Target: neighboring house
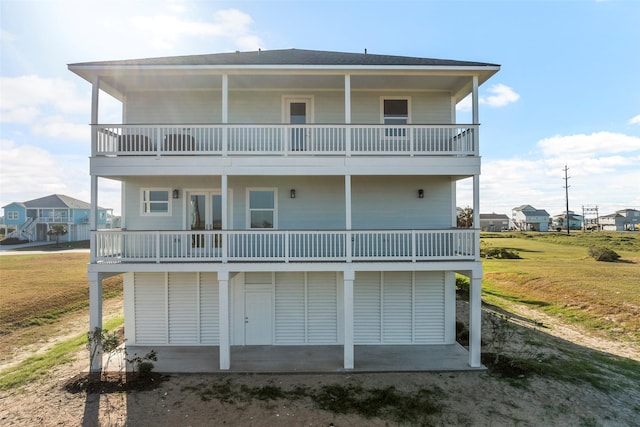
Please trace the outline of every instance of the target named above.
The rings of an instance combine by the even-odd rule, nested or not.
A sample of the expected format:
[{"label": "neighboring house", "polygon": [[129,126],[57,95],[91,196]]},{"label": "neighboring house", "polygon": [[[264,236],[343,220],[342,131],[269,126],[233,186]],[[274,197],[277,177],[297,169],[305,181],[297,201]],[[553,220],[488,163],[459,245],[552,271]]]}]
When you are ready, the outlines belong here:
[{"label": "neighboring house", "polygon": [[637,230],[640,228],[640,211],[632,209],[623,209],[611,214],[599,217],[600,224],[603,230],[608,231],[614,231]]},{"label": "neighboring house", "polygon": [[620,215],[621,215],[625,218],[624,225],[624,230],[636,230],[640,229],[640,211],[633,209],[624,209],[615,212]]},{"label": "neighboring house", "polygon": [[480,231],[504,231],[509,229],[509,224],[510,220],[508,216],[504,214],[490,213],[492,214],[480,214]]},{"label": "neighboring house", "polygon": [[[572,211],[568,211],[569,213],[569,224],[570,230],[580,230],[583,228],[584,218],[582,215],[576,214]],[[566,231],[567,215],[565,211],[564,213],[557,215],[552,218],[552,227],[556,229],[565,229]]]},{"label": "neighboring house", "polygon": [[[3,207],[5,216],[5,224],[16,230],[6,236],[31,241],[47,241],[56,239],[47,234],[52,224],[62,224],[67,226],[67,234],[60,237],[60,241],[76,241],[89,240],[90,236],[89,218],[91,213],[91,204],[65,195],[56,194],[24,202],[13,202]],[[108,209],[97,208],[97,221],[101,228],[106,227]]]},{"label": "neighboring house", "polygon": [[530,205],[523,205],[512,209],[512,223],[516,229],[523,231],[540,231],[544,232],[548,231],[550,215],[544,210],[540,210],[535,208]]},{"label": "neighboring house", "polygon": [[[89,267],[91,330],[102,325],[101,292],[103,278],[124,272],[125,335],[129,348],[170,351],[179,346],[196,351],[181,354],[178,367],[163,368],[160,355],[157,369],[192,370],[254,369],[269,353],[285,350],[290,362],[314,369],[313,348],[338,350],[336,370],[356,369],[372,357],[359,359],[357,348],[396,352],[419,351],[424,360],[442,350],[439,360],[448,368],[461,349],[463,365],[480,368],[481,276],[478,229],[456,229],[456,185],[461,179],[473,179],[474,212],[479,212],[478,87],[500,69],[496,64],[395,56],[292,49],[70,64],[69,69],[92,84],[92,155],[90,165],[92,205],[97,206],[99,178],[120,180],[123,188],[122,230],[101,231],[92,215],[93,234]],[[468,354],[456,341],[456,272],[470,278],[470,338]],[[99,124],[99,95],[104,91],[122,103],[123,124]],[[473,124],[456,123],[456,104],[471,95]],[[256,345],[260,350],[251,368],[234,355]],[[194,364],[197,351],[218,362],[205,367]],[[394,369],[408,369],[389,356],[376,361]],[[309,355],[296,357],[296,351],[307,348]]]}]

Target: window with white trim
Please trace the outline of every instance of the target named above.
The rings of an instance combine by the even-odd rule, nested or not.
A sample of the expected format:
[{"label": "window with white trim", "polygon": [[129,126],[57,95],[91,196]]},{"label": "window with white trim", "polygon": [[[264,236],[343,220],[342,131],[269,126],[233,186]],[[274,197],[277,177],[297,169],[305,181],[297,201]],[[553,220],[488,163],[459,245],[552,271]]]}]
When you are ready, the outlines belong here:
[{"label": "window with white trim", "polygon": [[19,218],[19,212],[17,211],[8,211],[7,214],[7,219],[10,220],[18,220]]},{"label": "window with white trim", "polygon": [[247,189],[247,195],[248,217],[247,222],[250,229],[272,229],[276,228],[277,218],[276,204],[277,197],[277,193],[276,189]]},{"label": "window with white trim", "polygon": [[409,123],[409,101],[407,98],[393,99],[389,99],[383,98],[382,102],[383,104],[383,124],[400,125],[404,125]]},{"label": "window with white trim", "polygon": [[170,189],[160,189],[150,188],[141,190],[141,215],[151,216],[156,215],[160,216],[165,215],[171,215],[171,201],[170,196],[171,192]]}]

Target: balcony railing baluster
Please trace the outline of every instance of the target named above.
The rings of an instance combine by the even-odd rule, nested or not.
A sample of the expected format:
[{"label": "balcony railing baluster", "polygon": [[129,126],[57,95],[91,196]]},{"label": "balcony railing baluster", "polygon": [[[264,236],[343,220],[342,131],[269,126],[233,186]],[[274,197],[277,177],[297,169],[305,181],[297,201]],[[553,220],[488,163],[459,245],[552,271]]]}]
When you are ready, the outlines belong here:
[{"label": "balcony railing baluster", "polygon": [[335,155],[339,156],[382,155],[426,156],[431,155],[473,156],[478,154],[474,143],[474,135],[477,125],[404,125],[400,126],[376,125],[206,125],[178,124],[169,126],[151,125],[97,125],[93,126],[96,136],[95,155],[100,156],[183,155],[209,155],[218,156],[247,155]]},{"label": "balcony railing baluster", "polygon": [[479,238],[478,231],[470,229],[453,229],[449,230],[361,230],[353,231],[259,230],[161,231],[100,230],[94,233],[96,245],[94,249],[96,263],[133,262],[193,262],[198,261],[225,262],[266,261],[270,262],[317,261],[347,262],[356,261],[407,261],[411,262],[437,260],[474,260],[477,256],[475,243]]}]

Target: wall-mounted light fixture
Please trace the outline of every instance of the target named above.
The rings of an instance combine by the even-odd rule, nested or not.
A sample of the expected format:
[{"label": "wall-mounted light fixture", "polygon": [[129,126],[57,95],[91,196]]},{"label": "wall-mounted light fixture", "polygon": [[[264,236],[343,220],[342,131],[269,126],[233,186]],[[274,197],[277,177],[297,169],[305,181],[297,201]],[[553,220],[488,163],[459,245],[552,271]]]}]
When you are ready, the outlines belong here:
[{"label": "wall-mounted light fixture", "polygon": [[290,192],[290,198],[294,199],[295,197],[296,199],[296,191],[295,189],[291,189]]},{"label": "wall-mounted light fixture", "polygon": [[420,199],[424,198],[424,191],[423,189],[419,189],[418,192],[418,198],[422,198]]},{"label": "wall-mounted light fixture", "polygon": [[173,200],[174,199],[178,199],[179,197],[179,191],[178,189],[174,189],[172,193]]}]

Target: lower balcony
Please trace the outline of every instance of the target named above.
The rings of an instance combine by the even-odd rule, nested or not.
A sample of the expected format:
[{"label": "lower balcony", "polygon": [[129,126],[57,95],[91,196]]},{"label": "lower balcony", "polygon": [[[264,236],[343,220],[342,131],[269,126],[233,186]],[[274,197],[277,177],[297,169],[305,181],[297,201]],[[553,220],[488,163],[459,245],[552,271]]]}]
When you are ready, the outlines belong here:
[{"label": "lower balcony", "polygon": [[370,261],[387,262],[456,261],[478,260],[479,254],[479,231],[471,229],[448,229],[444,230],[326,230],[319,231],[301,230],[217,230],[203,231],[197,230],[157,231],[100,230],[94,233],[95,239],[92,249],[94,263],[125,263],[258,262],[365,262]]}]

